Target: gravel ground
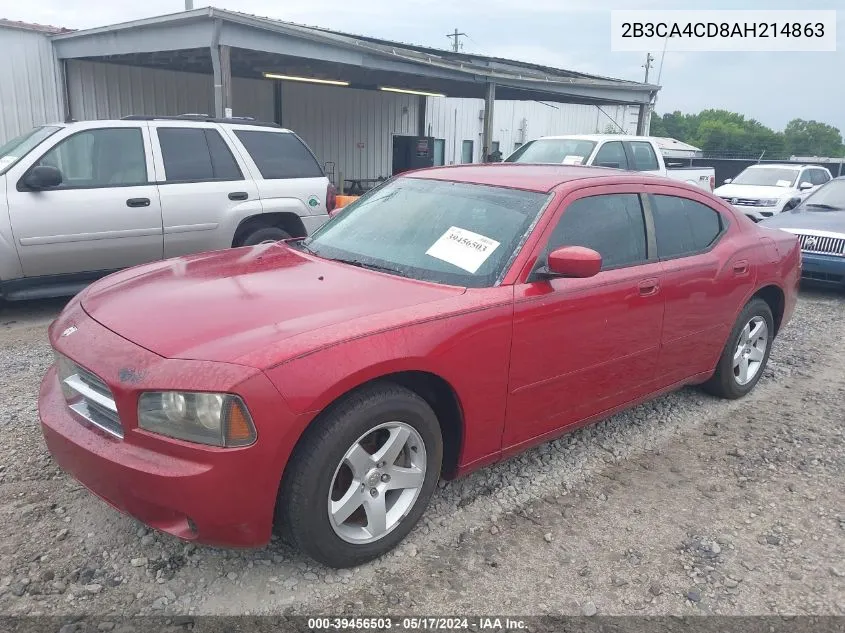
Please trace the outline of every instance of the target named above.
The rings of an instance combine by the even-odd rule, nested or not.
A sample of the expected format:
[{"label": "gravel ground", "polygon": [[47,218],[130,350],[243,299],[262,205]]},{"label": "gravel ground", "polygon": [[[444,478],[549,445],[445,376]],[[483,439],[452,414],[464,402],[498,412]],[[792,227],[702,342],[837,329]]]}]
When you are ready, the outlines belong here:
[{"label": "gravel ground", "polygon": [[465,478],[441,484],[423,521],[400,548],[382,559],[352,570],[335,571],[315,564],[277,540],[262,550],[234,551],[194,546],[149,530],[96,499],[57,468],[46,451],[37,422],[36,397],[39,380],[52,360],[45,329],[62,304],[56,301],[5,306],[0,317],[0,440],[6,449],[0,456],[0,615],[100,615],[339,613],[455,614],[459,613],[592,614],[845,614],[845,453],[843,399],[845,395],[845,295],[805,290],[793,320],[777,340],[766,375],[753,394],[738,402],[724,402],[690,388],[654,401]]}]

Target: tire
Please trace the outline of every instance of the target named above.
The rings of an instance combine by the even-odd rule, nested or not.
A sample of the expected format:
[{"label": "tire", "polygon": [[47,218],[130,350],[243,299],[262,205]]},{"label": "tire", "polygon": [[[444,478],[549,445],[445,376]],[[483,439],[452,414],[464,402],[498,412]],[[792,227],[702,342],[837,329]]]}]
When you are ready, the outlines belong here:
[{"label": "tire", "polygon": [[262,227],[251,230],[239,241],[239,246],[252,246],[267,242],[274,242],[291,238],[290,234],[279,227]]},{"label": "tire", "polygon": [[[381,556],[396,546],[410,531],[422,516],[439,479],[443,448],[439,423],[430,406],[414,392],[389,382],[382,382],[362,389],[329,408],[307,431],[295,450],[284,475],[277,510],[277,523],[295,545],[320,563],[336,568],[356,566]],[[372,457],[385,449],[389,443],[398,455],[389,463],[373,461]],[[407,477],[413,477],[414,488],[392,487]],[[383,522],[378,521],[378,508],[386,508]],[[398,465],[407,469],[399,472]],[[343,516],[353,508],[351,515]]]},{"label": "tire", "polygon": [[[749,393],[754,387],[762,376],[768,361],[774,337],[774,323],[771,310],[767,303],[759,298],[753,298],[741,312],[719,359],[715,373],[711,379],[704,384],[704,389],[713,395],[728,399],[738,399]],[[758,332],[755,328],[762,324],[766,327],[764,332]],[[756,333],[750,342],[746,343],[749,332]],[[743,379],[743,359],[746,367],[745,381]],[[761,341],[764,341],[765,348],[760,355]],[[745,345],[740,346],[741,339]],[[762,335],[762,339],[755,338]]]}]

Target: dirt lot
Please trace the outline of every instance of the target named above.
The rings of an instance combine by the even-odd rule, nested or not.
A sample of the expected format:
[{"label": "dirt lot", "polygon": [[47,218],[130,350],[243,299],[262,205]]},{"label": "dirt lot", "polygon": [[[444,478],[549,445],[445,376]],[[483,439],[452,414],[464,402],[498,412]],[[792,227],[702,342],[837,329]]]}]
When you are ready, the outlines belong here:
[{"label": "dirt lot", "polygon": [[720,402],[692,388],[673,394],[458,481],[442,484],[421,524],[395,553],[361,568],[338,572],[314,564],[278,541],[259,551],[230,551],[194,546],[148,530],[99,501],[57,469],[45,449],[37,423],[36,396],[38,382],[52,360],[44,333],[61,302],[5,306],[0,313],[0,462],[0,615],[89,614],[111,616],[139,614],[404,613],[452,615],[456,613],[569,614],[845,614],[845,361],[845,295],[806,290],[794,319],[777,340],[766,375],[752,395],[738,402]]}]

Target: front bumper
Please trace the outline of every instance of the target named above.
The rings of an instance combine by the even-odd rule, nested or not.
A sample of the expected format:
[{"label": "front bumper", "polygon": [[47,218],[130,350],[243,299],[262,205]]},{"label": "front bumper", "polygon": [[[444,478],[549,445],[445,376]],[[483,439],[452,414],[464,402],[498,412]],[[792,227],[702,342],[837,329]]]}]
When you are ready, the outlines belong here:
[{"label": "front bumper", "polygon": [[[210,544],[238,547],[257,547],[269,542],[279,482],[289,450],[278,450],[289,439],[283,431],[288,411],[282,397],[262,372],[249,368],[225,364],[164,359],[124,339],[90,319],[77,305],[63,313],[51,329],[51,341],[58,351],[100,377],[112,390],[125,435],[121,440],[88,423],[67,406],[54,368],[50,369],[42,381],[39,396],[39,413],[46,445],[60,467],[113,507],[156,529],[184,539]],[[137,400],[139,392],[157,389],[225,391],[239,394],[249,407],[257,429],[258,441],[249,447],[225,449],[193,444],[152,434],[137,427]],[[78,328],[71,336],[57,336],[71,325]]]},{"label": "front bumper", "polygon": [[834,286],[845,286],[845,257],[832,255],[827,255],[811,253],[802,253],[802,280],[812,281],[810,282]]}]

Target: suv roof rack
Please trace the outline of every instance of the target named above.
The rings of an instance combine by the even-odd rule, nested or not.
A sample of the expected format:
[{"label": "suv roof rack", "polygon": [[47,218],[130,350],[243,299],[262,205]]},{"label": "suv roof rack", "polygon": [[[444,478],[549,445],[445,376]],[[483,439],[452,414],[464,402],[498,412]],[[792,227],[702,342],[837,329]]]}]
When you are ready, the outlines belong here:
[{"label": "suv roof rack", "polygon": [[250,125],[281,128],[279,124],[273,122],[257,121],[253,118],[247,117],[216,118],[206,114],[183,114],[179,115],[160,116],[140,115],[131,115],[125,116],[120,120],[140,120],[144,121],[163,120],[175,120],[205,122],[224,123],[244,125]]}]

